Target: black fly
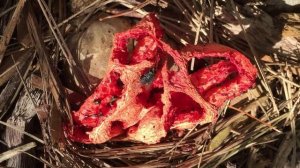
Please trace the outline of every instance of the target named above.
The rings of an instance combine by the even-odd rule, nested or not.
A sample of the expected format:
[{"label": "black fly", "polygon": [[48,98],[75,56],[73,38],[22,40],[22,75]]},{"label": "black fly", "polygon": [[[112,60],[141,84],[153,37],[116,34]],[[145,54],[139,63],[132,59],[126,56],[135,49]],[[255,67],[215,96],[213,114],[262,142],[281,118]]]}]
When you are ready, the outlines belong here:
[{"label": "black fly", "polygon": [[151,68],[151,69],[141,76],[140,81],[141,83],[145,85],[148,84],[149,84],[154,80],[156,71],[155,68]]}]

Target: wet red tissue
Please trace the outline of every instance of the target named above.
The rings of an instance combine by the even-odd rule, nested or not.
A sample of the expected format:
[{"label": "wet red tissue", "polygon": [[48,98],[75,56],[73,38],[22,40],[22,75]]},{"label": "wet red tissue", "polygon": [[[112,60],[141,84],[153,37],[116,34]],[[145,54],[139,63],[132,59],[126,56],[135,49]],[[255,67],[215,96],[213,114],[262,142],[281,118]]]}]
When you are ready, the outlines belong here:
[{"label": "wet red tissue", "polygon": [[[162,40],[163,32],[157,19],[154,14],[149,14],[142,19],[136,26],[124,32],[115,35],[112,53],[110,58],[109,67],[109,71],[90,97],[87,98],[78,111],[73,112],[74,126],[72,132],[70,127],[66,129],[67,137],[73,141],[90,144],[97,144],[107,142],[113,138],[121,135],[123,140],[142,142],[148,144],[154,144],[158,142],[167,135],[168,131],[172,129],[179,130],[183,130],[192,128],[198,124],[202,124],[214,121],[216,118],[218,109],[226,100],[231,99],[241,94],[254,85],[257,73],[256,69],[246,57],[234,49],[218,44],[211,44],[203,46],[197,45],[189,45],[179,51],[173,49]],[[209,65],[192,72],[188,71],[189,64],[192,58],[199,60],[204,60],[208,58],[215,58],[214,64]],[[130,40],[135,40],[136,44],[133,51],[129,52],[127,47]],[[170,60],[173,60],[173,66],[170,66]]]}]

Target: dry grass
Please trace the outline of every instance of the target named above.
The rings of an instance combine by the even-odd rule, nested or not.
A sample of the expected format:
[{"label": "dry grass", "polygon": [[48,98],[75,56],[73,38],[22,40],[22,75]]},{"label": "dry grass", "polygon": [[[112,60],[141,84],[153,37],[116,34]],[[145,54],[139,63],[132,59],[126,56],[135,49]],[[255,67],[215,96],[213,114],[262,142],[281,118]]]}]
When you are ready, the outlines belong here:
[{"label": "dry grass", "polygon": [[[299,42],[287,45],[295,45],[293,50],[286,47],[284,39],[300,38],[300,36],[284,36],[284,32],[287,25],[294,26],[300,34],[300,17],[295,17],[290,20],[284,17],[285,22],[277,22],[281,16],[270,15],[261,8],[261,3],[249,3],[245,5],[238,4],[232,0],[227,3],[221,0],[208,0],[190,1],[176,0],[172,1],[162,0],[131,1],[115,0],[97,0],[86,4],[80,9],[73,13],[68,12],[67,3],[41,0],[34,1],[26,1],[20,0],[15,3],[9,2],[3,4],[6,10],[0,13],[1,42],[0,47],[0,95],[6,97],[0,97],[0,122],[2,130],[9,127],[29,137],[32,143],[20,144],[18,148],[10,146],[0,154],[0,165],[5,165],[5,160],[20,153],[25,153],[48,167],[170,167],[174,165],[181,167],[210,167],[229,166],[248,167],[258,166],[278,167],[289,166],[294,167],[299,166],[300,132],[299,115],[300,89]],[[217,122],[196,127],[188,131],[181,137],[177,137],[172,133],[159,144],[150,145],[113,141],[99,145],[84,145],[71,142],[65,139],[62,130],[62,122],[71,121],[71,109],[66,95],[67,91],[60,77],[62,72],[59,65],[62,61],[71,70],[74,78],[81,84],[77,86],[82,94],[89,95],[92,89],[85,75],[67,45],[65,39],[81,31],[80,27],[93,17],[103,20],[115,17],[129,17],[137,20],[152,11],[156,12],[167,35],[173,39],[178,47],[188,44],[201,44],[217,42],[233,47],[248,56],[260,71],[255,87],[233,100],[226,103],[219,111],[220,115]],[[26,89],[26,94],[31,95],[32,88],[39,88],[44,93],[39,104],[32,99],[41,128],[40,133],[34,135],[15,125],[6,122],[22,89]],[[33,155],[25,151],[37,147],[42,147],[42,155]],[[21,37],[13,33],[18,27],[22,27],[26,35]],[[22,18],[22,22],[18,21],[18,16]],[[263,47],[260,42],[266,40]],[[29,79],[38,78],[37,82]],[[100,15],[105,12],[110,15]],[[74,26],[75,21],[80,24]],[[278,47],[279,42],[284,43]],[[6,146],[6,142],[1,143]]]}]

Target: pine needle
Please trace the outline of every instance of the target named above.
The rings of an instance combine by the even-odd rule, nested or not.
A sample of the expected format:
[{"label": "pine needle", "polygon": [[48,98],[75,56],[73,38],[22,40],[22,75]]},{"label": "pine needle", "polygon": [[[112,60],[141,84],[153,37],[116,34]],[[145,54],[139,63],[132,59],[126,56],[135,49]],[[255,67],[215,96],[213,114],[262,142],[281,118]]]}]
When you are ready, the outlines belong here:
[{"label": "pine needle", "polygon": [[10,150],[2,153],[0,155],[0,163],[17,155],[21,153],[29,150],[37,146],[35,142],[31,142],[23,145]]},{"label": "pine needle", "polygon": [[278,129],[270,124],[263,121],[249,114],[248,113],[241,110],[232,106],[229,106],[229,108],[239,112],[240,113],[241,113],[248,116],[249,117],[268,127],[271,129],[272,129],[277,132],[280,133],[282,133],[282,131],[278,130]]}]

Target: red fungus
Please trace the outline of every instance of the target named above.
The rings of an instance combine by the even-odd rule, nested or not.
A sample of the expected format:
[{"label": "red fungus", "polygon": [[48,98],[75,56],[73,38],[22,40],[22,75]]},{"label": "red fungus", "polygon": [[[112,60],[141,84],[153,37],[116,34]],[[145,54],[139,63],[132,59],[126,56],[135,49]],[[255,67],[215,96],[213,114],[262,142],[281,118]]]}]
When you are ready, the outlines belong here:
[{"label": "red fungus", "polygon": [[[182,130],[192,128],[197,124],[201,124],[211,122],[215,120],[217,115],[217,110],[227,99],[231,99],[239,95],[244,92],[254,84],[257,71],[247,58],[236,50],[217,44],[212,44],[204,46],[188,46],[180,51],[175,50],[161,40],[163,34],[158,21],[154,14],[150,14],[140,21],[136,26],[129,30],[115,35],[114,43],[109,65],[109,72],[99,85],[94,92],[83,104],[78,111],[74,112],[73,118],[75,122],[74,132],[67,131],[67,135],[71,140],[84,143],[103,143],[121,134],[125,135],[127,140],[131,140],[151,144],[160,142],[161,138],[165,137],[170,129]],[[189,74],[188,69],[188,63],[193,57],[200,59],[211,57],[225,59],[215,64],[203,68]],[[172,57],[175,64],[179,67],[177,71],[169,69],[167,65],[167,57]],[[137,43],[131,54],[127,49],[127,44],[130,39],[135,39]]]}]

